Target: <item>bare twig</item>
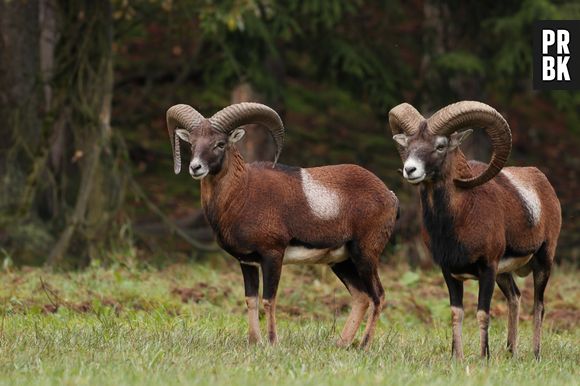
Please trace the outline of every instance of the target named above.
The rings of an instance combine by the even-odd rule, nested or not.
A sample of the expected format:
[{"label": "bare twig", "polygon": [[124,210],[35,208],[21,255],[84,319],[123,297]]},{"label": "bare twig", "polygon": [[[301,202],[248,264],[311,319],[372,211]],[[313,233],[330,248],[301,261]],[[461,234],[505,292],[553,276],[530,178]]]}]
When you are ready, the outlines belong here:
[{"label": "bare twig", "polygon": [[96,173],[101,150],[101,143],[95,143],[87,157],[87,162],[82,172],[80,187],[75,208],[65,228],[61,234],[57,242],[53,247],[48,257],[47,264],[53,266],[58,264],[62,259],[68,250],[73,234],[82,223],[85,217],[86,211],[93,185],[94,179],[94,174]]},{"label": "bare twig", "polygon": [[200,251],[207,252],[217,252],[221,250],[218,246],[205,244],[193,238],[166,216],[160,208],[148,197],[141,187],[135,180],[131,178],[130,184],[135,193],[146,205],[152,212],[159,216],[165,225],[172,231],[184,240]]},{"label": "bare twig", "polygon": [[3,307],[2,319],[0,325],[0,341],[2,341],[4,336],[3,334],[4,332],[4,328],[6,315],[7,309],[7,305],[9,297],[6,297]]},{"label": "bare twig", "polygon": [[49,294],[49,291],[55,297],[57,301],[59,300],[58,295],[53,291],[49,288],[48,288],[42,278],[43,277],[40,277],[41,287],[43,290],[49,301],[54,307],[58,308],[60,305],[60,304],[55,302],[51,297]]}]

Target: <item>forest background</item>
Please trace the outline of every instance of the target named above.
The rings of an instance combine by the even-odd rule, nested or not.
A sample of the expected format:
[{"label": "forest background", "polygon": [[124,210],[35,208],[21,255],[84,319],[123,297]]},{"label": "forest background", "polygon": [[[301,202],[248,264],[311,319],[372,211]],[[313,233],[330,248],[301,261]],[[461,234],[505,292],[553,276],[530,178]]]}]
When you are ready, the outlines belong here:
[{"label": "forest background", "polygon": [[[220,256],[200,208],[199,185],[185,173],[174,176],[164,114],[172,104],[188,103],[207,116],[236,101],[259,101],[278,110],[288,130],[281,163],[305,167],[341,163],[357,163],[376,173],[402,200],[402,216],[383,260],[388,263],[407,262],[412,266],[431,267],[431,259],[419,236],[420,215],[416,189],[403,181],[397,171],[401,166],[387,123],[387,110],[402,102],[410,102],[426,115],[456,100],[477,99],[496,107],[507,119],[514,135],[510,165],[536,165],[548,176],[562,202],[563,224],[557,260],[580,263],[580,173],[580,91],[536,91],[532,89],[532,23],[539,19],[580,19],[579,2],[536,0],[491,2],[415,0],[411,1],[311,0],[147,1],[0,0],[0,245],[4,265],[44,265],[78,268],[101,263],[137,261],[152,264]],[[249,129],[249,134],[240,146],[247,161],[272,159],[272,141],[260,127]],[[472,157],[486,161],[489,157],[489,143],[484,133],[477,133],[464,149]]]}]

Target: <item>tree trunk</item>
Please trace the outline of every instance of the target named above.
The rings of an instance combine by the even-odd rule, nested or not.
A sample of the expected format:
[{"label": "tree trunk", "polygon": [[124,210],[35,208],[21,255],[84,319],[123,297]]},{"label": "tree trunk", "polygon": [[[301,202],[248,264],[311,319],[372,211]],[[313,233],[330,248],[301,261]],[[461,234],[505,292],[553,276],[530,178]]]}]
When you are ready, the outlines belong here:
[{"label": "tree trunk", "polygon": [[3,180],[0,189],[0,238],[3,248],[19,263],[34,263],[61,264],[66,256],[72,265],[85,265],[92,259],[100,258],[112,247],[117,247],[123,219],[119,211],[124,196],[125,154],[121,142],[116,141],[110,126],[110,117],[113,81],[112,56],[112,12],[110,1],[41,0],[0,2],[0,119],[8,124],[0,126],[4,140],[0,142],[0,172]]},{"label": "tree trunk", "polygon": [[[247,125],[245,138],[236,145],[246,162],[263,161],[273,161],[275,154],[275,144],[268,130],[261,126],[257,125]],[[231,94],[231,103],[252,102],[264,103],[262,97],[256,93],[250,83],[244,82],[237,85],[233,90]]]},{"label": "tree trunk", "polygon": [[61,113],[70,116],[67,128],[70,147],[60,169],[61,172],[73,171],[76,198],[68,208],[66,221],[49,255],[47,263],[51,265],[59,264],[67,254],[74,254],[83,266],[92,260],[103,258],[102,252],[108,250],[119,232],[115,217],[118,214],[124,191],[123,171],[118,169],[120,159],[113,148],[110,120],[113,80],[112,57],[112,21],[111,4],[107,2],[94,2],[87,0],[83,2],[61,1],[68,33],[62,35],[58,56],[65,60],[61,64],[66,67],[66,57],[73,56],[76,61],[70,69],[75,92],[71,93],[68,84],[70,80],[68,76],[58,83],[60,92],[58,109]]},{"label": "tree trunk", "polygon": [[34,170],[34,162],[41,136],[41,120],[39,116],[40,96],[38,86],[39,62],[39,4],[35,1],[0,1],[0,123],[0,178],[0,244],[5,250],[16,249],[28,258],[32,257],[28,254],[51,239],[49,234],[35,224],[21,208],[22,194],[30,180],[29,176]]}]

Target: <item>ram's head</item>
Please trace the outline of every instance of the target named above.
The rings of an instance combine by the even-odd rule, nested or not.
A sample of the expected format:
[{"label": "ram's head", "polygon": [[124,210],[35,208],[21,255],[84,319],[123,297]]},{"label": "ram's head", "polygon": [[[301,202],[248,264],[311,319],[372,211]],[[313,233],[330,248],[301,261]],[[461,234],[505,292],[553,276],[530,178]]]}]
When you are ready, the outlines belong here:
[{"label": "ram's head", "polygon": [[227,107],[221,110],[208,119],[204,118],[201,114],[189,105],[179,104],[171,107],[167,112],[167,124],[173,151],[174,165],[174,170],[177,175],[181,171],[180,139],[190,144],[192,157],[189,166],[189,173],[195,179],[201,179],[208,175],[214,175],[220,172],[227,152],[230,147],[244,136],[245,132],[240,126],[251,124],[260,124],[266,127],[272,135],[276,146],[276,155],[274,161],[275,166],[283,146],[284,134],[283,124],[278,114],[270,108],[264,105],[256,103],[239,103]]},{"label": "ram's head", "polygon": [[[491,140],[493,151],[492,158],[486,169],[480,174],[471,178],[453,180],[458,187],[471,188],[485,183],[495,176],[505,164],[510,153],[511,147],[511,133],[508,125],[504,118],[494,109],[486,104],[474,101],[462,101],[440,109],[427,120],[411,104],[403,103],[393,108],[389,113],[389,123],[404,164],[403,171],[404,178],[411,183],[416,184],[426,181],[444,178],[447,174],[457,150],[462,141],[472,132],[472,128],[484,128]],[[460,129],[468,129],[460,133]]]}]

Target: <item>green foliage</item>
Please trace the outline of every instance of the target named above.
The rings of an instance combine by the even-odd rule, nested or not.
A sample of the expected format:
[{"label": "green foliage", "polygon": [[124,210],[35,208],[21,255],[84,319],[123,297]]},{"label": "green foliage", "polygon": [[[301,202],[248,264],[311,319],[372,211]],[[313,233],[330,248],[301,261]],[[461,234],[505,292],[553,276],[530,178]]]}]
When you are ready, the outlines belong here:
[{"label": "green foliage", "polygon": [[452,51],[441,55],[437,58],[435,63],[438,68],[442,71],[454,73],[464,73],[468,75],[483,75],[485,71],[485,67],[483,61],[476,56],[468,52],[458,51]]},{"label": "green foliage", "polygon": [[492,68],[497,72],[497,77],[507,78],[509,82],[510,77],[519,76],[523,74],[531,73],[532,63],[532,48],[531,39],[533,22],[539,20],[558,19],[558,10],[556,5],[546,0],[527,0],[522,2],[520,7],[514,13],[493,17],[484,22],[483,26],[491,31],[494,39],[492,41],[496,48],[494,54],[491,58],[494,65]]},{"label": "green foliage", "polygon": [[420,278],[420,274],[414,271],[408,271],[404,273],[399,281],[402,284],[408,287],[413,287],[419,282]]},{"label": "green foliage", "polygon": [[[491,2],[450,0],[429,2],[316,0],[310,1],[239,0],[217,1],[127,1],[117,0],[115,13],[116,80],[113,126],[122,130],[130,149],[138,156],[133,160],[139,182],[143,182],[154,201],[177,218],[199,206],[199,186],[185,175],[169,177],[171,157],[163,115],[166,108],[175,103],[189,103],[207,115],[230,103],[232,90],[242,82],[249,82],[264,102],[281,111],[287,128],[287,142],[281,162],[304,166],[340,163],[356,163],[373,171],[400,197],[405,217],[401,222],[401,243],[414,245],[420,217],[414,215],[417,199],[411,188],[403,183],[396,172],[401,163],[386,127],[386,112],[395,105],[406,100],[427,113],[458,99],[478,99],[491,104],[507,116],[514,134],[513,164],[536,165],[548,174],[562,200],[564,218],[576,218],[573,195],[576,185],[567,174],[578,162],[574,154],[567,158],[563,168],[557,154],[573,154],[580,128],[580,94],[572,92],[535,92],[531,90],[531,28],[534,20],[545,18],[572,18],[580,8],[575,2],[538,0]],[[573,240],[579,226],[572,220],[565,221],[560,246],[563,256],[576,262],[579,248]],[[546,133],[562,133],[561,138],[546,146]],[[143,214],[143,206],[135,205],[138,218]]]},{"label": "green foliage", "polygon": [[551,91],[549,94],[555,105],[563,114],[566,119],[568,124],[567,126],[568,130],[577,135],[580,135],[580,114],[578,114],[580,107],[580,92],[560,91]]},{"label": "green foliage", "polygon": [[[487,51],[492,54],[489,56],[488,77],[493,81],[489,84],[494,88],[493,92],[497,94],[510,95],[514,87],[519,88],[522,78],[531,82],[532,64],[532,47],[531,40],[533,23],[538,20],[571,20],[580,18],[580,7],[577,2],[570,1],[556,2],[545,0],[527,0],[519,3],[514,12],[508,14],[494,15],[483,22],[484,29],[489,29],[491,33],[491,44]],[[553,102],[556,108],[563,113],[566,119],[568,130],[578,133],[579,121],[577,112],[580,107],[580,98],[577,92],[548,91],[542,93]]]},{"label": "green foliage", "polygon": [[284,74],[298,71],[309,74],[311,78],[343,83],[343,87],[359,94],[367,94],[372,102],[378,106],[387,101],[391,104],[396,100],[391,97],[394,89],[395,68],[384,61],[392,51],[377,50],[373,42],[365,39],[357,33],[357,26],[348,24],[363,10],[364,2],[339,0],[327,1],[310,1],[306,2],[294,0],[286,2],[270,1],[229,1],[223,2],[205,1],[193,3],[177,3],[171,12],[171,18],[179,18],[180,13],[199,22],[196,38],[200,40],[199,62],[196,66],[208,84],[226,84],[230,88],[243,81],[249,81],[270,100],[280,99],[285,92],[283,78]]}]

